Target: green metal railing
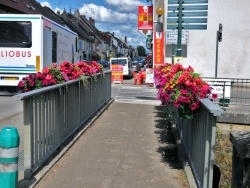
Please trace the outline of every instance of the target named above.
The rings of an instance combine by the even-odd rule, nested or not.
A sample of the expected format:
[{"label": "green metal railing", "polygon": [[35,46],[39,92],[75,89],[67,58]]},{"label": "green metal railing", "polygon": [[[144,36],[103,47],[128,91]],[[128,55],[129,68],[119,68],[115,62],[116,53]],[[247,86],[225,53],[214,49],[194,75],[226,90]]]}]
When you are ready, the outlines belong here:
[{"label": "green metal railing", "polygon": [[213,88],[212,92],[214,93],[218,93],[218,99],[215,99],[214,102],[222,106],[223,108],[228,106],[231,105],[246,106],[250,106],[250,79],[238,78],[212,78],[204,77],[203,80],[209,83],[209,85]]},{"label": "green metal railing", "polygon": [[83,80],[81,79],[69,81],[64,83],[31,91],[26,93],[18,94],[16,98],[23,101],[24,133],[24,179],[30,179],[33,175],[62,145],[65,141],[81,128],[85,126],[84,125],[101,107],[111,99],[111,71],[107,71],[103,74],[99,74],[94,77],[88,77]]},{"label": "green metal railing", "polygon": [[[170,115],[172,124],[172,128],[174,132],[178,132],[177,141],[177,145],[182,145],[184,153],[180,154],[183,156],[187,156],[187,162],[190,166],[195,180],[196,186],[200,188],[211,188],[213,181],[214,152],[215,141],[216,133],[216,127],[217,117],[221,116],[224,111],[216,104],[214,104],[211,100],[207,99],[199,99],[201,103],[200,109],[194,113],[192,119],[182,119],[179,115],[177,108],[172,108]],[[185,161],[181,161],[185,163]]]}]

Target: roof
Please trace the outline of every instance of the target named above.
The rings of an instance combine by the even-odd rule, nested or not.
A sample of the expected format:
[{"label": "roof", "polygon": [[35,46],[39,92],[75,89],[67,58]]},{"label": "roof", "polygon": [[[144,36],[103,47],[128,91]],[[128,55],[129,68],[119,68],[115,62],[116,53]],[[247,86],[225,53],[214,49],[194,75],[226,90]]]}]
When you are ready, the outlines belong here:
[{"label": "roof", "polygon": [[20,13],[24,13],[31,14],[38,13],[36,9],[34,8],[36,7],[30,6],[30,2],[29,0],[25,1],[17,0],[5,0],[0,2],[0,6],[4,6],[16,10],[16,12]]},{"label": "roof", "polygon": [[[30,14],[40,14],[60,24],[62,24],[61,20],[59,19],[52,13],[53,11],[47,7],[42,7],[40,3],[35,0],[5,0],[0,2],[0,6],[4,6],[6,10],[8,7],[8,11],[11,13]],[[49,9],[50,11],[47,10]]]}]

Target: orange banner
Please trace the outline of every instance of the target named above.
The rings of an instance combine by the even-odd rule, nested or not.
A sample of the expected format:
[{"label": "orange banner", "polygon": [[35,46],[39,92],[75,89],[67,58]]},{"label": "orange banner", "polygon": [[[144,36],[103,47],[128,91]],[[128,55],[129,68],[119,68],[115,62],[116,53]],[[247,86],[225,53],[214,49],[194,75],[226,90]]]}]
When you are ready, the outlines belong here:
[{"label": "orange banner", "polygon": [[138,30],[152,30],[153,28],[153,6],[138,6]]},{"label": "orange banner", "polygon": [[123,83],[123,65],[121,64],[116,64],[112,65],[112,83]]},{"label": "orange banner", "polygon": [[163,65],[164,63],[164,32],[154,32],[153,46],[154,50],[154,60],[153,62],[154,66],[152,67],[160,66],[158,65]]}]

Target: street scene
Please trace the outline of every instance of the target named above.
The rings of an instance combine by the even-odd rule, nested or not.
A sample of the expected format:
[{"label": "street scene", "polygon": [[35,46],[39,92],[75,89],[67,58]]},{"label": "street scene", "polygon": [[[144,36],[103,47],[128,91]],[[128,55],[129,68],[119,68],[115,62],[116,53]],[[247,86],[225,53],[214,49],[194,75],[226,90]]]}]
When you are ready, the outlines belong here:
[{"label": "street scene", "polygon": [[247,47],[250,42],[250,19],[248,15],[250,10],[247,0],[240,3],[235,1],[182,0],[151,0],[99,1],[87,0],[83,1],[39,0],[9,0],[0,2],[0,188],[97,187],[146,188],[156,187],[197,188],[238,188],[250,186],[249,170],[250,118],[250,83],[249,70],[250,52]]}]

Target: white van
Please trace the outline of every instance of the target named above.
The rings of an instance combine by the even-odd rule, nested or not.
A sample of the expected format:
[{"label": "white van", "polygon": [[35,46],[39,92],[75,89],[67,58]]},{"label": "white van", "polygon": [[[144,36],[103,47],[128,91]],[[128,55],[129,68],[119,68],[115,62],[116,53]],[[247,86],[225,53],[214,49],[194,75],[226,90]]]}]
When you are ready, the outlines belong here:
[{"label": "white van", "polygon": [[131,78],[133,76],[132,73],[132,62],[131,58],[127,57],[120,57],[116,58],[111,58],[110,61],[110,66],[112,69],[112,65],[121,64],[123,65],[123,76],[126,77]]},{"label": "white van", "polygon": [[0,54],[0,91],[2,87],[16,87],[21,79],[27,75],[41,71],[45,67],[50,66],[52,62],[58,65],[64,61],[68,61],[73,63],[77,61],[78,41],[78,35],[66,27],[58,24],[41,15],[13,14],[0,14]]}]

